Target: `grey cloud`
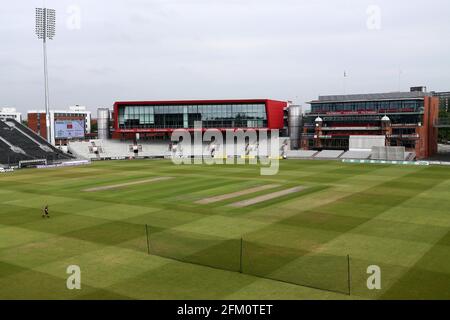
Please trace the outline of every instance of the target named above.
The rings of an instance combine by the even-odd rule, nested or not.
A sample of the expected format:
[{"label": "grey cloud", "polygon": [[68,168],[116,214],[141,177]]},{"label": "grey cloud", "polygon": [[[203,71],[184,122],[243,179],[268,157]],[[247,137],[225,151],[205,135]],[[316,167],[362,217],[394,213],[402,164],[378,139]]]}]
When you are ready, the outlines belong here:
[{"label": "grey cloud", "polygon": [[[433,90],[450,90],[450,44],[445,40],[450,31],[450,24],[447,15],[450,10],[450,3],[445,0],[430,0],[426,6],[433,9],[424,13],[423,1],[353,0],[325,0],[307,1],[285,0],[66,0],[47,0],[47,6],[57,9],[57,37],[48,44],[51,99],[52,107],[61,108],[75,104],[87,105],[93,110],[99,106],[111,106],[115,100],[128,99],[238,98],[265,97],[303,102],[313,99],[319,94],[337,94],[343,92],[343,71],[348,71],[347,92],[394,91],[398,89],[398,71],[402,69],[402,89],[407,90],[409,85],[426,85]],[[0,36],[3,40],[0,52],[0,105],[11,105],[23,111],[43,107],[42,45],[34,36],[34,8],[43,5],[40,0],[15,2],[9,0],[0,14]],[[382,14],[381,29],[376,32],[366,28],[366,8],[373,4],[379,5]],[[81,11],[81,30],[68,30],[66,23],[71,14],[67,10],[70,5],[77,5]]]}]

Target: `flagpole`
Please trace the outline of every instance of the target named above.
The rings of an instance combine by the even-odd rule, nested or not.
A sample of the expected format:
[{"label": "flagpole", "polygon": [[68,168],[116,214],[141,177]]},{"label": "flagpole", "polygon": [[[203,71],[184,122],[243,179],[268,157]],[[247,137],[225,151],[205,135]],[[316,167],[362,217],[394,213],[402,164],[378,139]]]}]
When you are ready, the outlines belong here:
[{"label": "flagpole", "polygon": [[347,90],[346,85],[346,81],[347,75],[346,71],[344,71],[343,86],[344,96],[346,93],[346,88]]}]

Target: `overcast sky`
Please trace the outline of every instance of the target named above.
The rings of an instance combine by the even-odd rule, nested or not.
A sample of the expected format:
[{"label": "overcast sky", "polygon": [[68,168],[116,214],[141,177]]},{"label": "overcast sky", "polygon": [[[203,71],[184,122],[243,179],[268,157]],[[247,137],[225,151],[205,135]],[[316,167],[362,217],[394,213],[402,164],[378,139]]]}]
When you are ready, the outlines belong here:
[{"label": "overcast sky", "polygon": [[[91,110],[101,107],[111,107],[115,100],[129,100],[240,98],[268,98],[294,101],[301,104],[326,94],[359,93],[392,91],[409,90],[409,86],[424,85],[430,90],[450,91],[450,0],[419,1],[415,0],[183,0],[46,0],[47,7],[57,9],[57,36],[48,44],[48,52],[51,107],[61,109],[74,104],[85,105]],[[34,35],[35,7],[42,7],[43,0],[12,1],[1,0],[0,25],[0,106],[14,107],[23,112],[33,109],[43,109],[43,63],[42,44]],[[344,82],[344,70],[348,76]]]}]

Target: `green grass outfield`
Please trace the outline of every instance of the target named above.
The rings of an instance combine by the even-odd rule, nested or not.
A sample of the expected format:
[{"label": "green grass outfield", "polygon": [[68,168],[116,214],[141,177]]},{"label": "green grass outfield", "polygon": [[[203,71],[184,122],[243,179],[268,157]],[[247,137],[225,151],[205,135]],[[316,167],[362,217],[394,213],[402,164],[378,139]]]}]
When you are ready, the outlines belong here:
[{"label": "green grass outfield", "polygon": [[[0,175],[0,299],[329,299],[450,299],[450,167],[347,164],[333,161],[282,161],[279,175],[262,177],[257,166],[201,165],[177,166],[165,160],[105,161],[82,167],[48,169],[30,169]],[[307,187],[303,191],[244,208],[233,208],[230,203],[296,186]],[[194,204],[199,199],[244,190],[265,184],[280,184],[275,188],[207,205]],[[166,176],[175,178],[167,180],[95,192],[85,192],[84,189]],[[66,267],[77,264],[81,269],[81,290],[67,290],[66,285]],[[366,268],[377,264],[381,269],[381,290],[368,290]],[[346,256],[350,254],[351,278],[351,296],[344,293],[348,286]],[[240,262],[240,237],[244,238],[243,273],[235,272]],[[150,234],[151,251],[162,255],[148,255],[145,228],[146,223]],[[41,208],[49,203],[51,219],[41,218]],[[333,289],[342,293],[310,288]],[[287,282],[298,282],[307,286],[296,285]],[[173,256],[176,260],[161,256]]]}]

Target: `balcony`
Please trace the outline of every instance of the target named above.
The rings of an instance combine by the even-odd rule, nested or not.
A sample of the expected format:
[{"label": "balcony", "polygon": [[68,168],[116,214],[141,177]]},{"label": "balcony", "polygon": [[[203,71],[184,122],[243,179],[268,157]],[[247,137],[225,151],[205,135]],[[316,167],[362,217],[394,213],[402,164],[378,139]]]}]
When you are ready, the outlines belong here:
[{"label": "balcony", "polygon": [[419,134],[415,133],[417,134],[388,134],[386,137],[390,139],[410,140],[417,140],[420,138]]},{"label": "balcony", "polygon": [[379,115],[381,116],[386,114],[389,115],[402,114],[400,115],[417,114],[423,114],[424,112],[422,109],[406,108],[404,109],[386,109],[374,110],[342,111],[331,111],[321,110],[306,112],[305,115],[306,117],[321,116],[321,117],[326,116],[360,116]]},{"label": "balcony", "polygon": [[422,124],[414,123],[397,123],[395,124],[391,124],[391,127],[396,128],[414,128],[422,126],[420,125]]},{"label": "balcony", "polygon": [[370,126],[364,126],[360,127],[354,126],[352,127],[322,127],[322,131],[378,131],[382,129],[382,127]]}]

